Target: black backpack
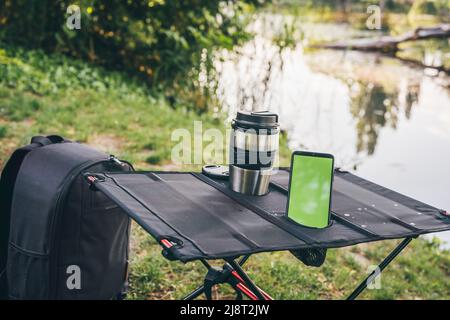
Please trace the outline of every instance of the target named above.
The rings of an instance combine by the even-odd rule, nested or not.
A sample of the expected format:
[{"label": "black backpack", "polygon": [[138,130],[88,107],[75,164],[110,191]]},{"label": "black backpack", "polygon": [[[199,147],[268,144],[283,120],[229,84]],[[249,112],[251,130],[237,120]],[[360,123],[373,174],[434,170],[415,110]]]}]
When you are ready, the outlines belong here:
[{"label": "black backpack", "polygon": [[130,219],[120,208],[99,192],[92,191],[84,177],[86,172],[104,172],[133,171],[132,165],[81,144],[67,141],[58,136],[39,136],[32,139],[31,144],[15,151],[2,171],[0,185],[0,298],[7,299],[111,299],[123,297],[127,282]]}]

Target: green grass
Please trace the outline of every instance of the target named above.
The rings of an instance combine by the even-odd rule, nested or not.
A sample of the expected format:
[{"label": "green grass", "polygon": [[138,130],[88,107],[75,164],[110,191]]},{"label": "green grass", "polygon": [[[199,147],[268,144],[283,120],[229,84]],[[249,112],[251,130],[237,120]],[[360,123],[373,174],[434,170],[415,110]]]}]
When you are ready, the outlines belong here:
[{"label": "green grass", "polygon": [[[171,134],[174,129],[185,128],[192,132],[193,128],[193,121],[202,121],[204,130],[222,126],[221,118],[207,114],[199,115],[189,110],[187,106],[170,107],[167,102],[144,85],[117,72],[110,72],[59,56],[48,56],[38,51],[9,50],[0,50],[0,123],[2,136],[14,142],[14,145],[26,143],[31,135],[57,133],[74,140],[94,145],[136,163],[138,167],[148,167],[148,165],[163,165],[170,162],[172,146],[178,141],[171,142]],[[8,152],[2,152],[0,160],[4,162]]]},{"label": "green grass", "polygon": [[[194,166],[179,167],[172,164],[170,158],[172,145],[171,134],[175,128],[186,128],[192,132],[193,121],[203,120],[203,127],[224,129],[222,118],[207,113],[200,116],[192,112],[188,106],[170,106],[166,101],[138,82],[117,72],[111,72],[59,56],[48,56],[41,52],[8,48],[0,51],[0,168],[15,148],[28,142],[32,135],[58,133],[70,139],[85,142],[133,162],[140,169],[183,170],[199,168]],[[341,299],[365,276],[368,265],[378,263],[395,245],[394,240],[380,243],[329,250],[325,264],[319,268],[306,267],[288,252],[266,253],[253,256],[246,266],[255,281],[277,299]],[[361,298],[388,299],[450,299],[450,252],[439,250],[439,244],[418,239],[382,274],[382,286],[380,290],[367,290]],[[201,264],[196,262],[184,264],[165,260],[161,254],[161,247],[136,224],[133,228],[130,284],[130,299],[171,299],[180,298],[202,283],[205,270]],[[233,298],[233,292],[226,286],[221,286],[215,295],[220,298]],[[284,164],[289,157],[285,135],[281,142],[281,157]]]},{"label": "green grass", "polygon": [[[267,291],[276,299],[344,299],[368,273],[368,266],[378,264],[394,247],[399,241],[384,241],[373,244],[362,244],[348,248],[328,250],[326,262],[320,268],[306,267],[288,252],[265,253],[252,256],[245,268],[258,285]],[[365,299],[450,299],[450,255],[448,251],[442,251],[437,241],[430,242],[419,239],[412,242],[408,248],[381,274],[381,289],[366,290],[359,298]],[[134,225],[133,236],[133,255],[131,261],[131,291],[128,299],[180,299],[202,283],[206,269],[198,262],[183,263],[167,261],[161,254],[161,247],[138,227]],[[216,292],[216,298],[233,299],[234,295],[231,289],[223,284]],[[220,261],[212,261],[216,265],[220,265]]]}]

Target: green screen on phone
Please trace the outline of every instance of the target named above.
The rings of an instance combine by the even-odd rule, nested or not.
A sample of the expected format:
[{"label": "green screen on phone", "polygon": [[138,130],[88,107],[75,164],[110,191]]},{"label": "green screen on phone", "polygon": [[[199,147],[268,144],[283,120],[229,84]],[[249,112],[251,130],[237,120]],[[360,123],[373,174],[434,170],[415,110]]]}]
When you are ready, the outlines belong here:
[{"label": "green screen on phone", "polygon": [[331,189],[333,174],[333,158],[331,155],[327,156],[303,155],[294,153],[292,160],[289,193],[288,206],[287,210],[289,218],[300,224],[310,227],[321,228],[327,227],[329,222]]}]

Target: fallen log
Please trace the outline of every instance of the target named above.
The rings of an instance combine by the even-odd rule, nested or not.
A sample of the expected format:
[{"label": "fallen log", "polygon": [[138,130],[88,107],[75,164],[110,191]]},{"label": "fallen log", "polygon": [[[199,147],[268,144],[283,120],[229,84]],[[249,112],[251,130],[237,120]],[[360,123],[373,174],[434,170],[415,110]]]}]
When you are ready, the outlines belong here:
[{"label": "fallen log", "polygon": [[399,49],[398,45],[404,42],[436,38],[450,38],[450,24],[443,24],[432,27],[419,27],[414,30],[399,36],[382,36],[376,39],[370,38],[355,39],[344,41],[340,41],[332,43],[326,44],[314,45],[315,48],[333,49],[342,50],[377,51],[387,53],[396,53]]}]

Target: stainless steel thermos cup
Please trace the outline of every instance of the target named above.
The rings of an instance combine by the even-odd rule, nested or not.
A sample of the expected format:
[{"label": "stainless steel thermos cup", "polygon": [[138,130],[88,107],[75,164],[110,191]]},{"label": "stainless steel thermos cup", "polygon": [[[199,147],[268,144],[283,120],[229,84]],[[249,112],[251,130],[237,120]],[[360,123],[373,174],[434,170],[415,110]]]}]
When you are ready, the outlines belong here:
[{"label": "stainless steel thermos cup", "polygon": [[277,157],[279,138],[279,130],[278,115],[267,111],[251,112],[239,111],[232,123],[232,132],[230,142],[230,163],[229,167],[230,183],[230,188],[234,191],[250,195],[262,195],[267,194],[274,161]]}]

